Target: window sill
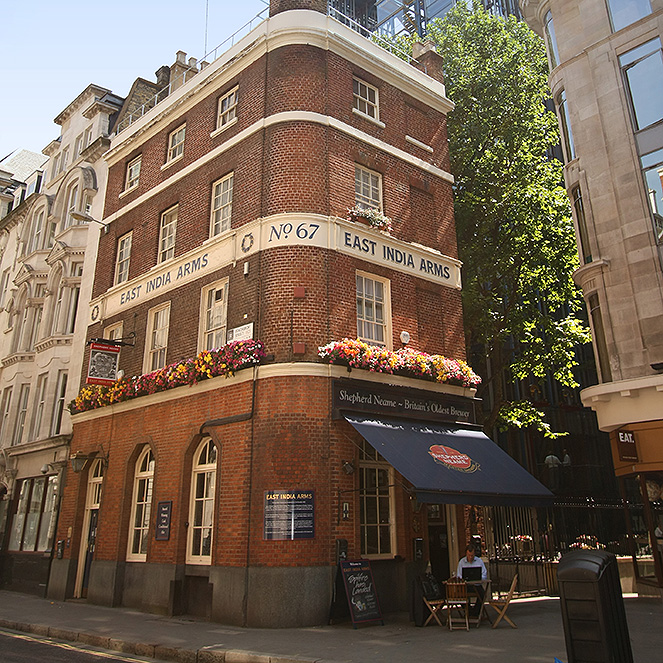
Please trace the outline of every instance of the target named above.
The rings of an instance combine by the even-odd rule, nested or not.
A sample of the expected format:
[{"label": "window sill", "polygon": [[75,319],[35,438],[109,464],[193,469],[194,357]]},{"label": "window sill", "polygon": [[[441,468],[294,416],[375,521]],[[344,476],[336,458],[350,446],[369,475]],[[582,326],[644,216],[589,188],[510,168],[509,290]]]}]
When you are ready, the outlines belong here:
[{"label": "window sill", "polygon": [[119,193],[118,198],[122,199],[124,197],[130,193],[136,191],[138,187],[138,183],[130,188],[126,189]]},{"label": "window sill", "polygon": [[434,152],[434,148],[406,134],[405,138],[406,142],[408,142],[432,154]]},{"label": "window sill", "polygon": [[234,118],[234,119],[211,132],[210,137],[214,138],[219,135],[227,129],[237,123],[237,117]]},{"label": "window sill", "polygon": [[184,156],[183,152],[182,154],[167,162],[161,166],[161,170],[163,171],[165,170],[174,164],[182,160]]},{"label": "window sill", "polygon": [[362,118],[367,120],[379,127],[384,129],[386,125],[382,122],[362,112],[355,108],[352,109],[353,114],[357,115]]}]

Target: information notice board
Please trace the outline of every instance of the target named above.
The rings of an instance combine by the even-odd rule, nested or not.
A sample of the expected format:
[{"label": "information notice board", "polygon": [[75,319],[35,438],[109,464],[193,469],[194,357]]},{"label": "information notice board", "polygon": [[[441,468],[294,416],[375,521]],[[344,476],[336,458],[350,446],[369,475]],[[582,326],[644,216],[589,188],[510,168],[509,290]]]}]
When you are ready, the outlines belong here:
[{"label": "information notice board", "polygon": [[273,490],[264,492],[264,515],[263,536],[264,540],[293,540],[314,538],[315,533],[314,514],[314,490],[293,490],[289,491]]},{"label": "information notice board", "polygon": [[379,621],[384,624],[375,587],[369,560],[360,560],[358,561],[343,561],[339,563],[349,607],[353,626],[362,623]]}]

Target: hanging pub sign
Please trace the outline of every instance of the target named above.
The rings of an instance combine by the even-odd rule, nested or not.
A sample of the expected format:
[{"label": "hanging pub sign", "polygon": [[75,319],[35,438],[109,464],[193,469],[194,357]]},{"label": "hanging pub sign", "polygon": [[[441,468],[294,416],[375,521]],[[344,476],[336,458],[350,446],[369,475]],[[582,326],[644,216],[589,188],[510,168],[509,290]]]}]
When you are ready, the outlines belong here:
[{"label": "hanging pub sign", "polygon": [[264,540],[285,540],[308,539],[314,538],[314,492],[310,490],[293,490],[289,491],[273,490],[264,492]]},{"label": "hanging pub sign", "polygon": [[92,342],[90,345],[90,358],[87,377],[86,384],[107,385],[113,384],[117,379],[120,347],[114,345]]}]

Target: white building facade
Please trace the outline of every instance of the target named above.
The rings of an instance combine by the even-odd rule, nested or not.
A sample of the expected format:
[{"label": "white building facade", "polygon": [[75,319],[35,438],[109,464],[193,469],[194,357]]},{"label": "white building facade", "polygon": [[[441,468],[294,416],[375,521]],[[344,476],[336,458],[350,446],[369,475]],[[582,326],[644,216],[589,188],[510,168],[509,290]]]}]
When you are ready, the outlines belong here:
[{"label": "white building facade", "polygon": [[575,274],[576,283],[582,288],[589,313],[600,383],[582,391],[583,404],[596,412],[600,428],[610,433],[615,471],[629,500],[641,501],[639,516],[633,522],[634,558],[642,592],[648,586],[663,587],[663,563],[656,553],[654,529],[663,523],[663,335],[663,49],[663,0],[520,0],[526,20],[546,40],[551,70],[549,81],[561,126],[565,156],[565,181],[574,212],[581,265]]},{"label": "white building facade", "polygon": [[0,265],[0,306],[0,480],[3,486],[4,513],[0,521],[5,532],[0,561],[0,584],[6,588],[39,593],[45,591],[53,546],[64,467],[68,461],[72,426],[66,405],[78,393],[85,340],[85,304],[90,298],[100,225],[89,221],[101,218],[108,169],[101,156],[109,146],[109,133],[124,100],[102,87],[90,85],[54,119],[63,132],[43,150],[48,159],[43,171],[41,185],[8,213],[0,223],[2,250]]}]

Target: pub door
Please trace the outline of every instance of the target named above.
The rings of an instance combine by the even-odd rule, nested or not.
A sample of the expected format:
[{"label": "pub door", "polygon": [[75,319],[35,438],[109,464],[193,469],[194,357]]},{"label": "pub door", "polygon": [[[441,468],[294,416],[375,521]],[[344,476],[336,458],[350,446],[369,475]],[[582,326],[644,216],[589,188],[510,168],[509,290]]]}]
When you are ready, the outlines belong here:
[{"label": "pub door", "polygon": [[84,565],[81,589],[80,594],[81,598],[86,598],[87,594],[91,564],[93,559],[96,543],[98,516],[99,509],[91,509],[89,513],[89,525],[87,537],[87,543],[85,553]]},{"label": "pub door", "polygon": [[450,576],[450,563],[448,534],[446,518],[446,508],[441,505],[429,505],[428,522],[429,555],[431,567],[431,571],[437,580],[441,582],[447,580]]},{"label": "pub door", "polygon": [[103,485],[104,465],[103,459],[98,459],[93,462],[89,472],[86,498],[85,513],[80,543],[77,572],[74,594],[75,598],[86,598],[88,588],[91,566],[96,546],[99,512]]}]

